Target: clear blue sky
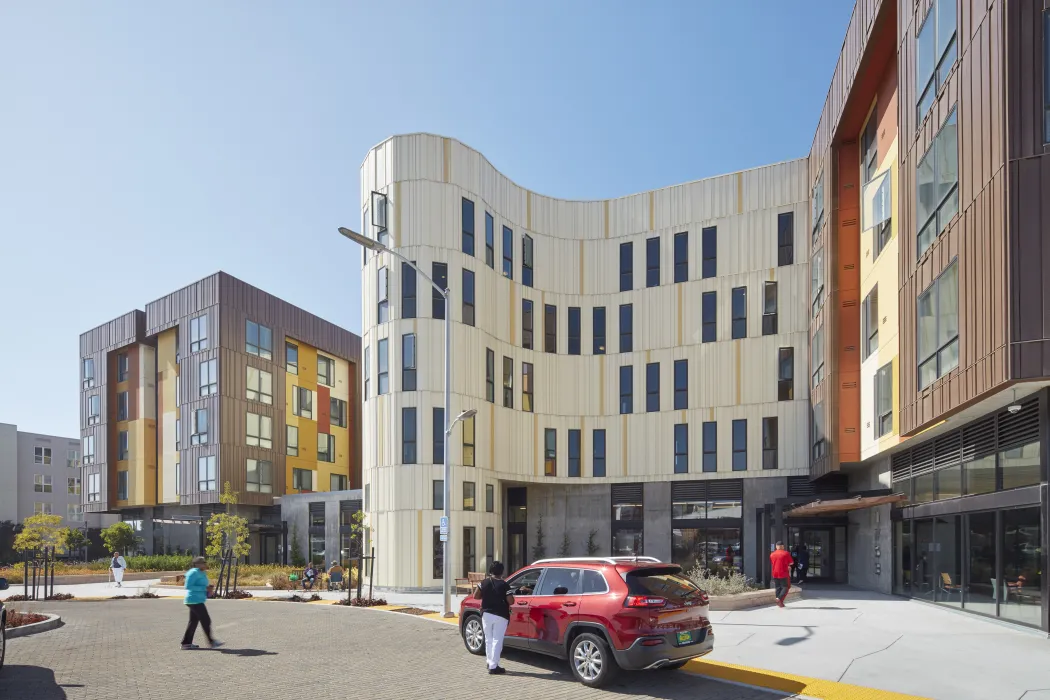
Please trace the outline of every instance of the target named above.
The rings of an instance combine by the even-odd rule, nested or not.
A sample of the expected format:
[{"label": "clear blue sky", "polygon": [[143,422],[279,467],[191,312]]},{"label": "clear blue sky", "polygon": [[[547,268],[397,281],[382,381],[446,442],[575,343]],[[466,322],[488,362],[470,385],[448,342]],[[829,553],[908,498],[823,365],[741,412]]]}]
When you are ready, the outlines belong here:
[{"label": "clear blue sky", "polygon": [[528,189],[565,198],[607,198],[807,155],[852,8],[850,0],[637,2],[566,0],[520,2],[191,2],[4,2],[0,6],[0,419],[24,430],[78,436],[78,336],[82,332],[220,269],[359,333],[360,252],[334,231],[338,225],[359,226],[359,166],[368,149],[394,133],[426,131],[455,137],[484,153],[495,166]]}]

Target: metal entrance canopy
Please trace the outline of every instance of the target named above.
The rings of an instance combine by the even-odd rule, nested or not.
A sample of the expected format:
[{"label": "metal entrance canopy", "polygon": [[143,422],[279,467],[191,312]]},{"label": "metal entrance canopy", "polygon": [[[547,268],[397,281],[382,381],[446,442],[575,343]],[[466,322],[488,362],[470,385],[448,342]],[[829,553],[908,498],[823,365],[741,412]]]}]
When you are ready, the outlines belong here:
[{"label": "metal entrance canopy", "polygon": [[831,500],[815,500],[811,502],[791,509],[784,512],[784,517],[801,517],[839,513],[882,505],[903,502],[907,497],[903,494],[889,494],[877,496],[856,496],[851,498]]}]

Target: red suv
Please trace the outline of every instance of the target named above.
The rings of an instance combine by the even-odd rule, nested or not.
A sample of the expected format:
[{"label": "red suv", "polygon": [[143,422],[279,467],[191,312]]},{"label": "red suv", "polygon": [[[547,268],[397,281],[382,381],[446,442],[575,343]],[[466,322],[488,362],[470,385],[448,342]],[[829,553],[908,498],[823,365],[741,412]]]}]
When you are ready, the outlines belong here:
[{"label": "red suv", "polygon": [[[678,669],[690,659],[711,653],[715,637],[708,618],[709,596],[683,575],[680,566],[645,557],[543,559],[527,566],[507,579],[514,598],[504,644],[508,647],[538,652],[568,660],[576,679],[588,686],[600,686],[611,680],[619,670]],[[485,644],[478,591],[461,602],[460,626],[466,649],[472,654],[485,655]]]}]

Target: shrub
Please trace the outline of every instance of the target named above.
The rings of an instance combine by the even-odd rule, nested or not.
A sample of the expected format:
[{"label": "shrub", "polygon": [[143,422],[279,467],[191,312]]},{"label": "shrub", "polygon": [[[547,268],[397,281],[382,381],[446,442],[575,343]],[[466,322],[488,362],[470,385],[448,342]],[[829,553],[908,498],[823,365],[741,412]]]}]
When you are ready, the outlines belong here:
[{"label": "shrub", "polygon": [[225,597],[228,599],[244,599],[253,597],[251,593],[243,590],[237,589],[229,592]]},{"label": "shrub", "polygon": [[274,573],[270,578],[269,584],[273,590],[292,590],[294,586],[287,573]]},{"label": "shrub", "polygon": [[25,613],[14,611],[9,611],[7,615],[6,628],[13,628],[27,625],[44,621],[48,618],[44,615],[32,613]]},{"label": "shrub", "polygon": [[134,596],[135,598],[144,599],[158,599],[160,596],[148,589],[147,589]]},{"label": "shrub", "polygon": [[701,562],[697,562],[687,575],[693,582],[710,595],[716,596],[736,594],[759,590],[754,584],[753,580],[738,572],[732,571],[721,573],[715,573],[704,567]]},{"label": "shrub", "polygon": [[387,605],[387,600],[380,598],[358,598],[344,598],[337,601],[337,604],[347,606],[362,607],[383,606]]},{"label": "shrub", "polygon": [[74,598],[73,594],[67,593],[57,593],[46,597],[46,600],[53,601],[70,600]]},{"label": "shrub", "polygon": [[31,598],[21,594],[17,594],[7,597],[4,602],[12,602],[27,601]]},{"label": "shrub", "polygon": [[297,594],[294,594],[286,598],[274,598],[274,600],[289,602],[313,602],[322,600],[321,596],[317,594],[313,594],[308,597]]}]

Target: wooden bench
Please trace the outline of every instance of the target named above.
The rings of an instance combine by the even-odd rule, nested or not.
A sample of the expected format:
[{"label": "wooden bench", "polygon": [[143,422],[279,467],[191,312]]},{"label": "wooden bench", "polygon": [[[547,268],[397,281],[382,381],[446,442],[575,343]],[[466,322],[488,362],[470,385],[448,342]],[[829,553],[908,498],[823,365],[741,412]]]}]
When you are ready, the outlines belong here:
[{"label": "wooden bench", "polygon": [[466,589],[468,595],[472,593],[481,582],[486,578],[486,574],[479,572],[468,572],[467,578],[456,578],[454,587],[457,593],[462,589]]}]

